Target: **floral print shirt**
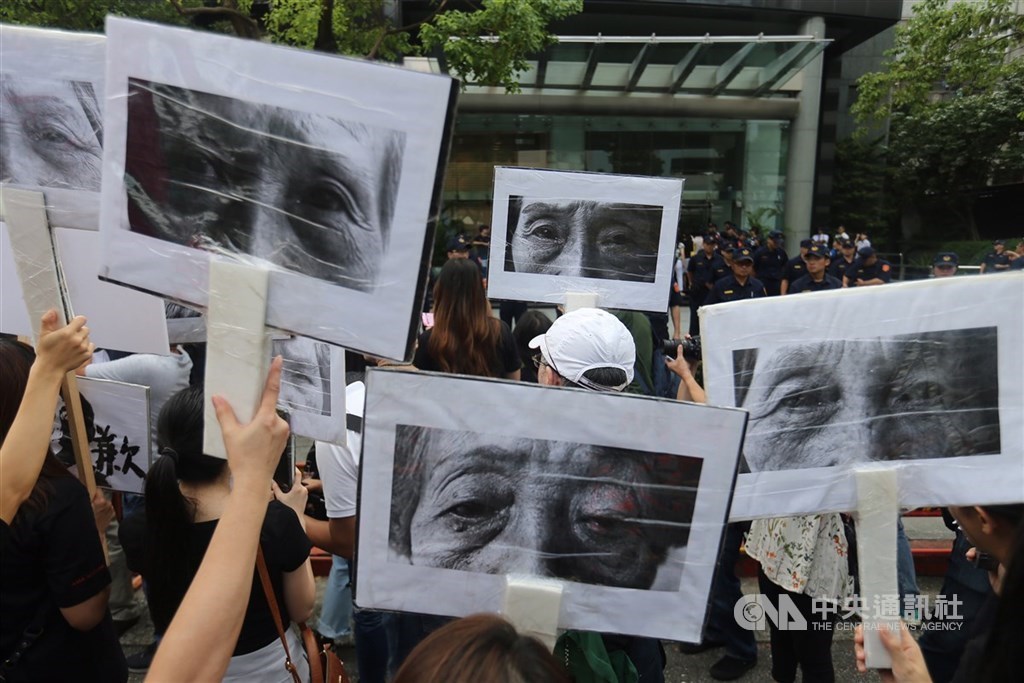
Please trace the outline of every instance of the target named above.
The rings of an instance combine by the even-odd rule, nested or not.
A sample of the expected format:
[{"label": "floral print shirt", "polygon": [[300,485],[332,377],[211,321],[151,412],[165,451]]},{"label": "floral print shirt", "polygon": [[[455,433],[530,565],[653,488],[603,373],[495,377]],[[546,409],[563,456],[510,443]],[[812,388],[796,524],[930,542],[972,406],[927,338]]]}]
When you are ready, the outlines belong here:
[{"label": "floral print shirt", "polygon": [[771,581],[787,591],[841,601],[852,594],[852,583],[848,569],[848,546],[842,521],[838,513],[768,519],[759,519],[752,522],[746,541],[746,554],[759,562],[764,573]]}]

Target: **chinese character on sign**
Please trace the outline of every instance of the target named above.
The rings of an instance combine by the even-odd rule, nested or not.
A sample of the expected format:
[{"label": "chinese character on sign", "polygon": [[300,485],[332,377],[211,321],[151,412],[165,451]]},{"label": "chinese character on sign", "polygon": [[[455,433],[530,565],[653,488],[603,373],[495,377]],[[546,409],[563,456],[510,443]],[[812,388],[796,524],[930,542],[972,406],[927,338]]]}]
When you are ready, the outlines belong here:
[{"label": "chinese character on sign", "polygon": [[114,474],[114,465],[117,454],[117,448],[116,443],[117,435],[111,432],[111,428],[108,424],[107,426],[97,426],[92,452],[94,456],[95,467],[96,471],[108,477]]},{"label": "chinese character on sign", "polygon": [[146,473],[133,462],[133,457],[138,454],[140,447],[136,445],[130,445],[127,437],[124,437],[119,453],[125,456],[124,462],[120,468],[121,472],[126,474],[130,471],[136,476],[143,479]]}]

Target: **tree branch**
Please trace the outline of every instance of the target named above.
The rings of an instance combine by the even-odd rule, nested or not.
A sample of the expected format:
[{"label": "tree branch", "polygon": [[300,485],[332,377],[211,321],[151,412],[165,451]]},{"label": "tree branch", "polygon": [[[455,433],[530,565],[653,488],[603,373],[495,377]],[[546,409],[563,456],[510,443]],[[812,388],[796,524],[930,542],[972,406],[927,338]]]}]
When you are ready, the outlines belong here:
[{"label": "tree branch", "polygon": [[184,7],[180,0],[168,0],[180,16],[218,15],[230,21],[237,35],[244,38],[260,38],[260,30],[257,22],[237,8],[232,0],[226,0],[227,4],[215,7]]},{"label": "tree branch", "polygon": [[434,19],[444,8],[449,0],[441,0],[433,11],[428,16],[423,19],[404,26],[398,27],[385,28],[378,37],[370,51],[366,56],[367,59],[375,59],[378,52],[384,40],[387,36],[396,34],[411,30]]}]

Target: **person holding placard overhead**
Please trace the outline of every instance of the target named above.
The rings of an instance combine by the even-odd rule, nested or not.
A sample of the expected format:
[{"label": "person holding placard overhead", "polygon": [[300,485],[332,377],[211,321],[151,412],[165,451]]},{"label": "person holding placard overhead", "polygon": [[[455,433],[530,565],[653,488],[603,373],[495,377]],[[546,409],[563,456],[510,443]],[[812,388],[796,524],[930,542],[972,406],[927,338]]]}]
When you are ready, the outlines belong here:
[{"label": "person holding placard overhead", "polygon": [[[145,519],[125,518],[121,536],[130,566],[144,575],[149,586],[149,605],[156,631],[164,633],[181,603],[215,533],[231,493],[231,472],[227,461],[202,453],[204,417],[202,387],[190,387],[172,397],[162,408],[158,426],[161,454],[151,467],[147,478]],[[311,545],[305,533],[302,514],[306,499],[305,487],[295,485],[289,493],[267,503],[260,545],[266,560],[275,599],[285,623],[306,621],[312,611],[316,592],[309,556]],[[292,680],[284,665],[286,655],[273,620],[271,608],[257,577],[254,581],[245,618],[225,680],[281,683]],[[291,653],[305,651],[292,629],[286,629]],[[298,655],[292,660],[302,675],[307,675],[306,660]]]},{"label": "person holding placard overhead", "polygon": [[[56,311],[50,310],[42,317],[40,337],[36,350],[36,358],[30,370],[21,401],[15,401],[14,392],[6,393],[2,401],[4,429],[0,451],[0,528],[5,548],[9,532],[9,525],[23,502],[30,496],[38,478],[48,447],[61,383],[66,373],[90,360],[94,346],[89,341],[89,331],[84,317],[79,316],[62,328],[59,327]],[[26,453],[36,453],[33,458]]]},{"label": "person holding placard overhead", "polygon": [[[76,319],[71,352],[54,364],[51,343],[54,339],[55,314],[48,324],[45,317],[39,347],[44,360],[38,364],[32,348],[11,339],[0,340],[0,424],[4,461],[8,461],[9,447],[25,447],[24,457],[32,458],[31,452],[45,452],[41,471],[28,496],[13,515],[10,541],[4,546],[0,568],[0,676],[6,682],[70,680],[102,683],[127,681],[127,668],[107,606],[110,593],[110,579],[99,535],[111,518],[95,519],[86,489],[48,449],[58,386],[71,362],[85,362],[91,353],[83,318]],[[43,419],[28,433],[17,433],[28,417]],[[23,399],[36,407],[31,415],[15,415]],[[46,391],[40,396],[40,373],[48,366]],[[4,469],[4,480],[12,474]]]}]

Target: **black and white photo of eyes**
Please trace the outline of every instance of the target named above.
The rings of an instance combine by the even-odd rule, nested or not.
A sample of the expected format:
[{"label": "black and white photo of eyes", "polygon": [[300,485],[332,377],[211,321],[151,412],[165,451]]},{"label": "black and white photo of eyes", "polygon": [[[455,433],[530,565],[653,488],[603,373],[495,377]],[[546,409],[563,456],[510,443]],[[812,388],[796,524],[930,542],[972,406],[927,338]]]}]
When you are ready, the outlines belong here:
[{"label": "black and white photo of eyes", "polygon": [[372,291],[378,283],[391,236],[405,141],[404,132],[136,79],[128,79],[128,121],[125,184],[129,199],[129,220],[132,231],[195,248],[257,257],[290,271],[359,291]]},{"label": "black and white photo of eyes", "polygon": [[39,79],[5,73],[0,74],[0,181],[18,185],[96,192],[100,190],[102,147],[102,116],[92,83],[81,81]]},{"label": "black and white photo of eyes", "polygon": [[278,405],[290,414],[299,413],[327,416],[331,416],[331,347],[327,344],[302,337],[274,341],[272,355],[282,355],[281,387],[278,401]]},{"label": "black and white photo of eyes", "polygon": [[870,462],[996,454],[1001,452],[996,327],[981,327],[856,340],[835,340],[787,345],[772,349],[746,349],[732,352],[736,405],[748,409],[750,418],[743,454],[751,471],[786,470]]},{"label": "black and white photo of eyes", "polygon": [[604,586],[650,589],[672,549],[687,546],[702,465],[701,459],[568,442],[514,437],[398,424],[390,516],[389,547],[393,562],[489,574],[528,574]]},{"label": "black and white photo of eyes", "polygon": [[512,194],[509,198],[505,270],[511,272],[651,283],[655,281],[663,207],[654,205],[570,199],[536,199]]}]

